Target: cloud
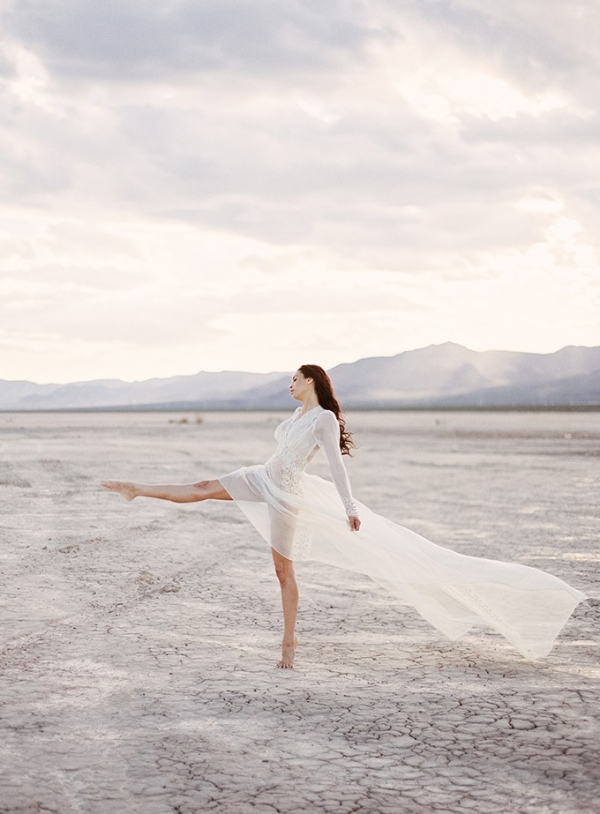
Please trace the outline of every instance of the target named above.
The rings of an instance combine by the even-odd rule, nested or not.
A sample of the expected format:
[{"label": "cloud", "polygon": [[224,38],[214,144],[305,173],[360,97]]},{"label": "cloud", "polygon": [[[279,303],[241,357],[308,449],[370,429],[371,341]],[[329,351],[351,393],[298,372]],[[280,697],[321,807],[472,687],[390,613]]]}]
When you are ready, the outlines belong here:
[{"label": "cloud", "polygon": [[600,21],[600,11],[595,0],[579,0],[575,2],[549,1],[541,8],[537,0],[526,0],[516,3],[511,0],[500,0],[492,4],[482,0],[457,0],[451,3],[444,0],[429,0],[419,5],[421,15],[442,32],[446,41],[450,40],[457,44],[463,53],[483,59],[509,79],[515,79],[524,87],[533,91],[543,89],[549,85],[566,90],[570,94],[581,92],[587,99],[592,89],[585,80],[598,72],[600,61],[597,46],[597,26]]},{"label": "cloud", "polygon": [[[568,277],[584,291],[591,287],[598,240],[596,228],[600,161],[597,96],[600,62],[595,43],[596,2],[550,3],[471,0],[359,1],[273,0],[169,0],[150,4],[137,0],[46,0],[34,3],[12,2],[2,16],[5,34],[0,56],[0,246],[6,299],[0,317],[6,330],[35,332],[59,342],[119,343],[124,366],[139,366],[143,348],[185,346],[206,347],[204,366],[240,367],[233,336],[247,329],[266,360],[262,368],[282,367],[303,321],[329,319],[332,348],[347,348],[344,358],[451,339],[483,348],[499,342],[480,291],[513,314],[521,291],[513,274],[549,288],[546,307],[554,314]],[[521,342],[597,341],[588,318],[585,336],[571,311],[569,327],[553,335],[542,312]],[[488,319],[450,309],[455,285]],[[186,354],[167,355],[159,364],[194,373]],[[283,335],[281,349],[260,345],[260,327]],[[579,225],[571,242],[556,237],[567,221]],[[505,345],[516,341],[505,318]],[[402,292],[390,289],[387,275],[395,275]]]},{"label": "cloud", "polygon": [[313,0],[286,0],[278,3],[271,0],[175,0],[150,5],[142,0],[106,0],[100,4],[92,0],[53,0],[34,6],[18,3],[5,16],[5,26],[26,44],[37,49],[54,73],[71,78],[75,73],[88,79],[159,81],[165,77],[207,71],[250,71],[261,74],[302,70],[321,70],[335,64],[343,53],[359,54],[371,34],[352,11],[352,4],[334,0],[325,6]]}]

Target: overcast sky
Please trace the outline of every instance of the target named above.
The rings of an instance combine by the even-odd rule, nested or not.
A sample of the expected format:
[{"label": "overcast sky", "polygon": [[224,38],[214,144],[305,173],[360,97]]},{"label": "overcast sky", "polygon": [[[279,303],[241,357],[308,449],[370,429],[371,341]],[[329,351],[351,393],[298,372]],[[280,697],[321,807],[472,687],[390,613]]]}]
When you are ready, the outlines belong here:
[{"label": "overcast sky", "polygon": [[600,345],[600,116],[600,3],[596,0],[101,0],[0,0],[2,27],[0,63],[0,378],[59,382],[113,377],[130,380],[214,370],[288,371],[307,361],[327,366],[453,340],[472,348],[552,352],[567,344]]}]

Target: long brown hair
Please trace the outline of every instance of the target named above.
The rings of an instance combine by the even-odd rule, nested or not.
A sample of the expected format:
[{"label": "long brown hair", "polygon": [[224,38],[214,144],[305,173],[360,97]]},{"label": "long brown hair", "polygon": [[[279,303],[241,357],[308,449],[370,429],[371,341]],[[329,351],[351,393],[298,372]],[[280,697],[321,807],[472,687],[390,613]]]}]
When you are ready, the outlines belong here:
[{"label": "long brown hair", "polygon": [[355,447],[352,437],[352,433],[347,430],[341,407],[335,395],[332,383],[330,378],[324,369],[317,365],[309,364],[300,366],[299,370],[305,378],[313,379],[316,396],[321,407],[334,413],[338,421],[340,428],[340,449],[342,454],[351,455],[350,449]]}]

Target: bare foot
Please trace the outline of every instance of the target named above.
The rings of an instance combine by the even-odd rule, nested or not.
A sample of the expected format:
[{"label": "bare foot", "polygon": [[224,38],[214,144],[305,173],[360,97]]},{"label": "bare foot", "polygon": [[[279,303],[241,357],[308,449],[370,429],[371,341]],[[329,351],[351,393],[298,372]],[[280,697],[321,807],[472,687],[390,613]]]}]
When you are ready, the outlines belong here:
[{"label": "bare foot", "polygon": [[298,640],[295,636],[292,644],[282,642],[282,658],[277,664],[277,668],[289,669],[293,668],[295,653],[298,646]]},{"label": "bare foot", "polygon": [[134,499],[138,494],[136,487],[133,483],[114,481],[103,481],[102,486],[107,489],[121,494],[121,496],[130,501]]}]

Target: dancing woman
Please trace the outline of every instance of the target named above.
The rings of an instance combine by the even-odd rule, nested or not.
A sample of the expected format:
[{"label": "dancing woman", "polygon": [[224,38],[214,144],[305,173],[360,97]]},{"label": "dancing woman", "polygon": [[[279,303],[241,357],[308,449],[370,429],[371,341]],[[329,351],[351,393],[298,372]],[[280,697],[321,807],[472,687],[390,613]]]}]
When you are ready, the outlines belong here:
[{"label": "dancing woman", "polygon": [[[213,499],[235,501],[269,544],[281,590],[284,624],[280,668],[292,668],[297,644],[295,633],[298,603],[298,591],[293,564],[295,560],[312,559],[365,574],[416,608],[428,621],[451,639],[457,639],[478,623],[499,631],[524,657],[534,659],[548,655],[556,637],[578,603],[587,597],[555,576],[531,567],[464,555],[432,543],[421,536],[386,519],[354,501],[342,457],[354,446],[327,373],[317,365],[302,365],[293,376],[289,391],[302,405],[276,429],[277,450],[265,464],[241,468],[219,478],[187,485],[150,485],[117,481],[103,481],[103,486],[130,500],[142,496],[184,503]],[[333,482],[308,474],[304,470],[320,447],[326,454]]]}]

